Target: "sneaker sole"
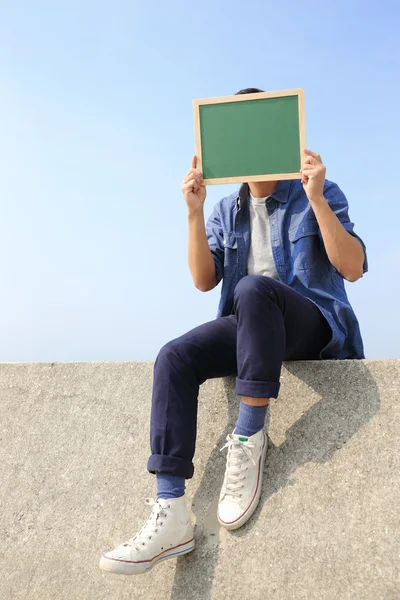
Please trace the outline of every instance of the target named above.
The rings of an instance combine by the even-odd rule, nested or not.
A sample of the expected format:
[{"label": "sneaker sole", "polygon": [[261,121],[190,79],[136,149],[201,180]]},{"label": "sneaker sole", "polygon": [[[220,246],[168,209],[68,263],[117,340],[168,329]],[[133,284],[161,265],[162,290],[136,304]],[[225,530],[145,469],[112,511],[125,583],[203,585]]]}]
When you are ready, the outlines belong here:
[{"label": "sneaker sole", "polygon": [[121,559],[110,558],[105,555],[102,556],[100,560],[99,566],[102,570],[116,574],[132,575],[145,573],[150,570],[160,562],[169,558],[173,558],[191,552],[195,546],[194,537],[191,540],[168,550],[166,550],[150,560],[144,561],[128,561]]},{"label": "sneaker sole", "polygon": [[240,517],[231,522],[226,522],[221,519],[217,513],[218,522],[226,529],[230,530],[234,530],[239,528],[245,524],[250,518],[254,512],[258,505],[260,499],[262,487],[263,475],[263,469],[266,457],[268,443],[266,434],[264,432],[264,444],[262,452],[259,461],[259,474],[257,486],[255,494],[252,500],[249,505],[245,510]]}]

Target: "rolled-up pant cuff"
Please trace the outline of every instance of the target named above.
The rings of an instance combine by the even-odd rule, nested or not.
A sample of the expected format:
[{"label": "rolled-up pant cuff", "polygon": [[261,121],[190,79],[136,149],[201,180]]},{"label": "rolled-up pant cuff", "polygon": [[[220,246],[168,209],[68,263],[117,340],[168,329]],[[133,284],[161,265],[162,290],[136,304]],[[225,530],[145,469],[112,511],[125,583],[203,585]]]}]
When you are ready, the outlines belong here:
[{"label": "rolled-up pant cuff", "polygon": [[271,382],[257,381],[241,380],[240,378],[236,378],[236,384],[235,393],[238,395],[251,397],[256,398],[277,398],[279,393],[280,386],[280,382]]},{"label": "rolled-up pant cuff", "polygon": [[154,474],[160,473],[184,477],[187,479],[192,479],[194,472],[194,466],[192,461],[173,456],[154,454],[148,458],[147,470],[151,473]]}]

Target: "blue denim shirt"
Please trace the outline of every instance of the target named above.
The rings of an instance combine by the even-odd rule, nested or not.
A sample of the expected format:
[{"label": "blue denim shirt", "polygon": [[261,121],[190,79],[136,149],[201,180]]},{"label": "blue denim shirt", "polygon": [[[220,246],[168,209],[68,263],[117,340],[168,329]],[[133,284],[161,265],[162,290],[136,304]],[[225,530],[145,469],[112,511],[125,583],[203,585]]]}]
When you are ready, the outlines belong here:
[{"label": "blue denim shirt", "polygon": [[[347,297],[342,276],[329,261],[318,223],[300,180],[279,181],[274,192],[266,201],[270,225],[272,250],[277,272],[280,280],[312,301],[319,307],[332,329],[332,340],[320,353],[320,358],[329,359],[365,358],[359,324]],[[250,229],[248,203],[249,189],[247,184],[243,184],[239,191],[221,200],[215,207],[206,225],[208,242],[215,262],[218,283],[223,280],[220,303],[217,317],[232,314],[234,290],[239,280],[247,274],[247,262],[250,244]],[[325,180],[324,196],[346,230],[360,241],[365,253],[363,272],[368,270],[366,250],[363,242],[355,233],[348,212],[348,203],[344,194],[336,184]]]}]

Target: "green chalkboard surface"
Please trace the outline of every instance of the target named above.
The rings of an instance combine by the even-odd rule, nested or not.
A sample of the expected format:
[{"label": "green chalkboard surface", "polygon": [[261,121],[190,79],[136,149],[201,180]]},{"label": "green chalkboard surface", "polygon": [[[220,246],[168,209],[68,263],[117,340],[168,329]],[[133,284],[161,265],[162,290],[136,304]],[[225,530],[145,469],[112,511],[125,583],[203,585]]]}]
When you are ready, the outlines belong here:
[{"label": "green chalkboard surface", "polygon": [[223,183],[239,181],[257,181],[300,177],[301,159],[301,148],[305,146],[304,103],[303,90],[290,90],[282,92],[270,92],[194,101],[195,119],[196,151],[199,166],[202,170],[205,183]]}]

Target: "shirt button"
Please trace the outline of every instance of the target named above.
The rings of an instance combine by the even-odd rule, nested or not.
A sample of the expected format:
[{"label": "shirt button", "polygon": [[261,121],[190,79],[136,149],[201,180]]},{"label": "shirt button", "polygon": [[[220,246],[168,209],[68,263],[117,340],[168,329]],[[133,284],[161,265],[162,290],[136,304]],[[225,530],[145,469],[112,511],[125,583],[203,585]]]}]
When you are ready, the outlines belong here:
[{"label": "shirt button", "polygon": [[226,245],[226,240],[225,241],[224,239],[223,244]]}]

